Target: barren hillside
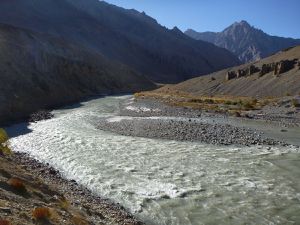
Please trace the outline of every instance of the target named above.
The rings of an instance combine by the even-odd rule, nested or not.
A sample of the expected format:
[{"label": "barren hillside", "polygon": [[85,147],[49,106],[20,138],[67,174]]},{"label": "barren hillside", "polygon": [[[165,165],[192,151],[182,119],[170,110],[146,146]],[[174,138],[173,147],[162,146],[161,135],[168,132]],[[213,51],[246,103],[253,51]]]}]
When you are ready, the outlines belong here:
[{"label": "barren hillside", "polygon": [[261,60],[255,63],[250,63],[235,67],[234,67],[204,76],[188,80],[173,86],[167,86],[160,89],[160,91],[168,90],[184,91],[196,95],[230,95],[256,97],[280,97],[288,95],[296,95],[300,93],[300,46],[284,50],[267,58]]}]

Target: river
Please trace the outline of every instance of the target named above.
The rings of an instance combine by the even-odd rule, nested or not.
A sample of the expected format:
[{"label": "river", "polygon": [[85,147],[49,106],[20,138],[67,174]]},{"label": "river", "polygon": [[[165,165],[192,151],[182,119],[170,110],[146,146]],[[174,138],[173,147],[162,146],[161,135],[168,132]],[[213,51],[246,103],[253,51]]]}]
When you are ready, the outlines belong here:
[{"label": "river", "polygon": [[120,101],[129,96],[121,97],[107,97],[91,100],[53,111],[56,116],[52,119],[31,124],[24,130],[24,124],[17,124],[8,128],[8,132],[11,136],[11,146],[16,151],[29,153],[33,157],[52,166],[60,171],[66,178],[75,180],[79,183],[87,187],[96,194],[109,198],[123,205],[136,216],[148,224],[183,224],[300,224],[300,150],[292,147],[278,147],[256,146],[249,147],[229,146],[217,146],[200,143],[193,143],[122,136],[96,129],[99,118],[117,116]]}]

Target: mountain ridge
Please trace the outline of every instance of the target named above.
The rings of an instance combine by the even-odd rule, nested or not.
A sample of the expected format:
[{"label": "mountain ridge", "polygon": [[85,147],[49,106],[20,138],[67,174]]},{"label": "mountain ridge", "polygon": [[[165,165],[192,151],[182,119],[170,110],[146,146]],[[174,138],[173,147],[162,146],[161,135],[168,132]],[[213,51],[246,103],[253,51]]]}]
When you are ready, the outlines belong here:
[{"label": "mountain ridge", "polygon": [[156,82],[175,83],[192,77],[200,74],[204,74],[235,65],[240,63],[238,59],[229,51],[201,41],[196,41],[192,39],[168,29],[158,24],[156,20],[146,15],[135,10],[127,10],[107,3],[103,1],[93,0],[45,0],[41,1],[33,0],[13,0],[1,2],[0,13],[0,22],[27,29],[53,35],[67,40],[74,43],[79,43],[86,48],[94,49],[110,59],[118,61],[131,67]]},{"label": "mountain ridge", "polygon": [[214,44],[217,46],[225,48],[230,51],[234,53],[243,62],[247,62],[256,61],[269,56],[283,49],[290,47],[295,46],[300,44],[300,39],[295,39],[275,36],[269,35],[261,30],[251,26],[247,21],[243,20],[242,21],[234,23],[220,32],[197,32],[191,29],[185,30],[185,34],[197,40],[201,40],[209,42]]}]

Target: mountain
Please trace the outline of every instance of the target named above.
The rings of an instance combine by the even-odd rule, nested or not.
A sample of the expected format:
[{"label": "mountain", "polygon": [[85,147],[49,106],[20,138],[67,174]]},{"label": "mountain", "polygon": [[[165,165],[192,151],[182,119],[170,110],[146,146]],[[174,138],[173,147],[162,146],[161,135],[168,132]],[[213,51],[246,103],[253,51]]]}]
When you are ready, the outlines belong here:
[{"label": "mountain", "polygon": [[219,71],[208,75],[191,79],[178,84],[161,88],[161,91],[171,91],[188,93],[194,96],[217,96],[221,95],[236,96],[246,96],[258,98],[266,98],[283,97],[289,95],[300,95],[300,46],[293,47],[283,50],[269,57],[263,59],[254,63],[249,63]]},{"label": "mountain", "polygon": [[152,82],[137,72],[126,66],[119,63],[108,60],[100,54],[94,51],[85,49],[78,45],[75,45],[47,34],[43,34],[5,24],[0,24],[0,124],[19,119],[25,118],[31,113],[44,108],[57,106],[79,100],[84,97],[97,94],[104,94],[125,93],[154,88],[155,86]]},{"label": "mountain", "polygon": [[225,48],[232,52],[243,62],[249,62],[258,60],[269,56],[283,49],[290,47],[295,46],[300,44],[300,39],[284,38],[283,37],[271,36],[265,33],[261,30],[255,28],[245,21],[241,21],[233,24],[221,32],[206,32],[200,33],[190,29],[185,32],[185,34],[197,40],[201,40],[209,42],[214,44],[220,47]]},{"label": "mountain", "polygon": [[185,35],[177,28],[170,30],[158,24],[157,21],[143,13],[133,10],[128,10],[97,0],[3,0],[0,4],[0,22],[6,24],[50,35],[86,49],[89,49],[103,55],[109,59],[126,65],[143,74],[155,82],[174,83],[193,77],[200,74],[205,74],[235,65],[240,63],[238,59],[233,54],[226,50],[215,46],[206,42],[193,40]]}]

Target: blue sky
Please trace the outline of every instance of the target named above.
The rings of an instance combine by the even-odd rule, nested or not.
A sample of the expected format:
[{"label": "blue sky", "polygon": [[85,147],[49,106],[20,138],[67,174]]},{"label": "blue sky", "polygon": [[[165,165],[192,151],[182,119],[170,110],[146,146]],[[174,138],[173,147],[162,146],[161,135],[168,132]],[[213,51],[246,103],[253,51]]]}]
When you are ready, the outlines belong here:
[{"label": "blue sky", "polygon": [[272,35],[288,37],[300,38],[300,0],[214,0],[106,0],[107,2],[129,9],[133,8],[139,11],[145,11],[147,15],[155,18],[161,24],[169,28],[177,26],[183,31],[190,28],[200,31],[221,31],[232,23],[236,21],[246,20],[252,25]]}]

